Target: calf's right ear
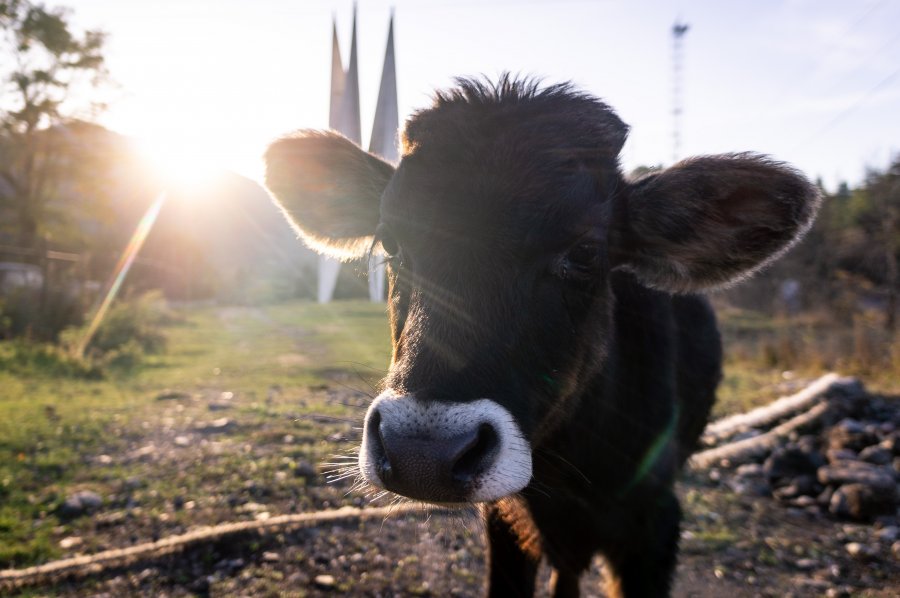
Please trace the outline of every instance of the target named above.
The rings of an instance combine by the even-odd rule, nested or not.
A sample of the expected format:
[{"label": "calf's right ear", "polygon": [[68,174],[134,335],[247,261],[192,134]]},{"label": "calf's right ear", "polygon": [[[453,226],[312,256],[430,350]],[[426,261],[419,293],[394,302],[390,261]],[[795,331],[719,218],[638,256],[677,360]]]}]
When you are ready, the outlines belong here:
[{"label": "calf's right ear", "polygon": [[728,285],[749,275],[773,260],[790,247],[811,225],[820,202],[819,190],[792,168],[763,156],[746,153],[692,158],[628,184],[615,208],[610,245],[612,265],[632,271],[646,285],[669,292],[694,292]]},{"label": "calf's right ear", "polygon": [[391,165],[364,151],[348,139],[336,133],[305,130],[288,136],[272,143],[265,154],[266,170],[266,185],[293,228],[311,248],[321,253],[346,260],[361,257],[369,248],[380,217],[380,198],[395,170]]}]

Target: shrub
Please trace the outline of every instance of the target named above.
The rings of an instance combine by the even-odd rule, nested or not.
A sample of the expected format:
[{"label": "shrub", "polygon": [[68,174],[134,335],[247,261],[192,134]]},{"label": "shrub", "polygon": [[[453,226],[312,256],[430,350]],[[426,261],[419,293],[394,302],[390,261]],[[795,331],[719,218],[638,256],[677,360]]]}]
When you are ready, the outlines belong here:
[{"label": "shrub", "polygon": [[102,370],[95,364],[88,360],[76,357],[64,349],[54,345],[20,339],[12,341],[0,343],[0,369],[23,375],[50,377],[75,377],[93,379],[102,378]]},{"label": "shrub", "polygon": [[23,287],[15,290],[3,298],[3,303],[0,307],[0,338],[9,338],[24,337],[35,340],[56,342],[61,331],[70,326],[77,325],[81,322],[83,309],[77,297],[64,289],[47,289],[43,290]]},{"label": "shrub", "polygon": [[141,362],[144,356],[145,352],[141,345],[135,340],[130,340],[116,348],[108,351],[99,358],[99,363],[105,368],[128,371],[137,367]]},{"label": "shrub", "polygon": [[[177,321],[168,309],[160,291],[150,291],[134,298],[114,303],[100,324],[87,346],[85,353],[102,361],[113,358],[106,355],[112,352],[117,351],[134,355],[138,352],[152,354],[162,353],[166,346],[166,337],[160,327]],[[66,331],[63,337],[64,343],[71,347],[77,346],[86,332],[86,327]]]}]

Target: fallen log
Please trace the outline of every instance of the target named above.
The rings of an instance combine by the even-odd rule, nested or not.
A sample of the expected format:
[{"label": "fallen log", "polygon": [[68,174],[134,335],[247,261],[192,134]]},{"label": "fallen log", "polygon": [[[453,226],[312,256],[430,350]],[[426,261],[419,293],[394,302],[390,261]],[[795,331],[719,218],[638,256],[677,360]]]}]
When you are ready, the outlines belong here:
[{"label": "fallen log", "polygon": [[836,389],[853,392],[863,392],[859,383],[855,378],[842,377],[835,373],[829,373],[822,376],[795,394],[777,399],[771,403],[748,412],[727,417],[712,423],[707,426],[701,439],[702,444],[706,446],[715,446],[736,435],[753,429],[766,428],[779,421],[810,408]]},{"label": "fallen log", "polygon": [[182,551],[190,546],[222,539],[226,537],[249,532],[263,533],[304,528],[330,523],[360,521],[424,511],[422,504],[411,503],[387,507],[361,509],[350,507],[307,513],[277,516],[262,520],[235,522],[200,528],[189,532],[125,548],[113,549],[90,555],[76,556],[22,569],[0,570],[0,593],[13,589],[49,583],[69,577],[80,577],[97,574],[109,569],[125,567],[141,561],[151,560]]},{"label": "fallen log", "polygon": [[744,462],[763,456],[774,448],[787,436],[792,432],[801,430],[815,424],[829,410],[830,406],[827,402],[820,402],[807,411],[792,418],[769,431],[757,436],[730,443],[703,451],[692,456],[688,463],[689,468],[694,470],[705,469],[726,460],[732,464]]}]

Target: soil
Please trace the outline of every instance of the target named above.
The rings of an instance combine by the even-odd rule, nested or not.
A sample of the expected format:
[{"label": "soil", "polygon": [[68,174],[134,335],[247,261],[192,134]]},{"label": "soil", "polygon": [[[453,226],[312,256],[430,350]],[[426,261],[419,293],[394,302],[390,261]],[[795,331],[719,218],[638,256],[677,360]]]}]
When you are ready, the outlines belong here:
[{"label": "soil", "polygon": [[[373,596],[477,596],[483,594],[484,562],[484,539],[478,516],[467,512],[424,512],[372,521],[269,534],[246,534],[190,549],[184,553],[82,579],[72,579],[36,591],[36,595],[61,596]],[[890,543],[878,542],[872,525],[841,523],[803,511],[785,509],[769,498],[741,496],[698,480],[687,480],[680,488],[686,513],[674,596],[900,596],[900,555],[892,554]],[[583,596],[602,596],[602,561],[599,557],[581,582]],[[870,554],[851,556],[846,547],[854,541],[873,548]],[[540,595],[545,595],[549,570],[542,566]],[[116,535],[125,544],[125,534]]]},{"label": "soil", "polygon": [[[365,506],[371,499],[353,490],[351,477],[328,483],[322,472],[330,468],[301,461],[309,445],[326,443],[329,453],[352,454],[360,432],[349,422],[326,418],[285,437],[280,429],[251,423],[234,423],[232,410],[215,411],[194,397],[171,398],[173,413],[205,416],[202,426],[195,417],[181,419],[135,441],[131,451],[95,457],[98,467],[110,467],[111,493],[105,495],[102,510],[84,515],[60,532],[60,542],[69,556],[128,546],[183,532],[198,526],[348,505]],[[247,533],[150,561],[19,591],[28,596],[462,596],[483,596],[485,542],[476,512],[423,511],[384,519],[273,533]],[[686,477],[678,487],[685,513],[680,558],[674,589],[674,596],[900,596],[900,543],[888,533],[899,523],[896,517],[883,518],[874,524],[849,523],[810,509],[786,508],[771,498],[734,493],[724,480],[703,471]],[[322,389],[306,398],[311,406],[360,402],[359,396]],[[602,560],[598,557],[581,582],[583,596],[602,596]],[[113,468],[145,463],[148,476],[120,479]],[[233,484],[235,455],[244,463],[240,485]],[[541,571],[540,595],[545,595],[549,571],[545,565]],[[177,490],[155,490],[159,480],[167,480]],[[386,497],[370,501],[375,505],[386,505]],[[176,493],[182,478],[184,494]]]}]

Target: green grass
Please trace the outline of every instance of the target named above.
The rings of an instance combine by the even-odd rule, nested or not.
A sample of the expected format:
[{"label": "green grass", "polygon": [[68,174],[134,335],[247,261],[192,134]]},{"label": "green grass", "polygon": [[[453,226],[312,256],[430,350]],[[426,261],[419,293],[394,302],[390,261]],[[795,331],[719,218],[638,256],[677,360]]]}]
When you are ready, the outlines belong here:
[{"label": "green grass", "polygon": [[[54,348],[0,342],[0,567],[30,565],[60,556],[59,539],[71,535],[84,536],[83,551],[100,549],[91,517],[64,522],[55,514],[63,499],[77,489],[91,489],[108,499],[103,513],[126,510],[123,483],[131,477],[142,480],[133,494],[141,511],[129,524],[142,542],[159,526],[172,530],[239,515],[224,502],[230,497],[267,504],[266,508],[306,510],[344,503],[346,487],[308,487],[292,473],[297,464],[326,462],[337,452],[352,450],[352,441],[333,438],[348,435],[361,419],[366,396],[385,372],[391,354],[385,306],[359,302],[340,302],[327,305],[296,303],[261,307],[207,307],[182,310],[166,324],[166,352],[144,355],[136,367],[125,370],[108,369],[101,379],[88,363],[73,360]],[[788,368],[799,378],[816,377],[834,365],[862,375],[877,388],[900,390],[900,379],[884,359],[877,367],[831,351],[843,345],[883,356],[900,355],[900,345],[882,348],[880,337],[861,324],[856,330],[834,332],[817,321],[783,322],[748,312],[726,312],[721,319],[728,361],[715,415],[743,411],[778,397]],[[190,446],[163,464],[123,458],[126,454],[154,442],[170,445],[185,430],[194,434]],[[236,427],[226,435],[199,435],[193,426],[226,416]],[[209,401],[225,391],[235,394],[233,409],[211,411]],[[173,500],[179,497],[197,502],[197,511],[172,510]],[[165,389],[184,393],[181,400],[157,400]],[[726,541],[712,528],[708,542]],[[264,488],[247,487],[248,481],[259,481]],[[841,342],[827,340],[834,333]],[[96,464],[105,455],[107,464]]]},{"label": "green grass", "polygon": [[[358,302],[325,305],[299,303],[262,308],[206,308],[187,311],[183,322],[167,328],[168,352],[146,356],[136,370],[93,379],[52,349],[14,347],[12,343],[0,343],[0,503],[0,568],[38,562],[59,555],[56,527],[65,524],[65,532],[79,533],[79,523],[62,522],[55,513],[62,501],[74,489],[89,488],[106,495],[113,494],[117,484],[134,470],[92,467],[92,460],[101,455],[118,455],[137,439],[157,429],[171,402],[155,400],[164,389],[175,389],[194,395],[228,391],[244,398],[237,409],[226,414],[248,431],[238,437],[251,437],[264,420],[281,421],[283,413],[299,411],[290,400],[266,402],[272,388],[289,398],[308,394],[311,388],[334,386],[336,377],[348,386],[366,388],[360,377],[370,381],[380,379],[389,360],[390,348],[384,306]],[[203,483],[228,476],[235,470],[237,457],[225,459],[209,471],[154,482],[155,493],[164,497],[193,490],[199,495]],[[314,438],[322,433],[312,422],[286,420],[282,427],[268,425],[267,433],[274,438],[290,433]],[[339,405],[316,405],[315,413],[348,416],[347,409]],[[316,446],[294,450],[297,458],[315,457]],[[260,467],[260,475],[274,475],[273,467],[267,463]],[[162,502],[147,499],[151,509]],[[211,420],[221,414],[200,413]]]},{"label": "green grass", "polygon": [[868,314],[859,314],[851,325],[842,325],[823,315],[806,314],[791,318],[771,318],[755,312],[735,309],[720,309],[718,314],[725,352],[724,376],[714,411],[715,417],[745,411],[772,401],[780,395],[793,393],[791,381],[803,381],[815,378],[829,371],[860,378],[871,391],[891,395],[900,395],[900,333],[891,333],[884,330],[878,317]]}]

